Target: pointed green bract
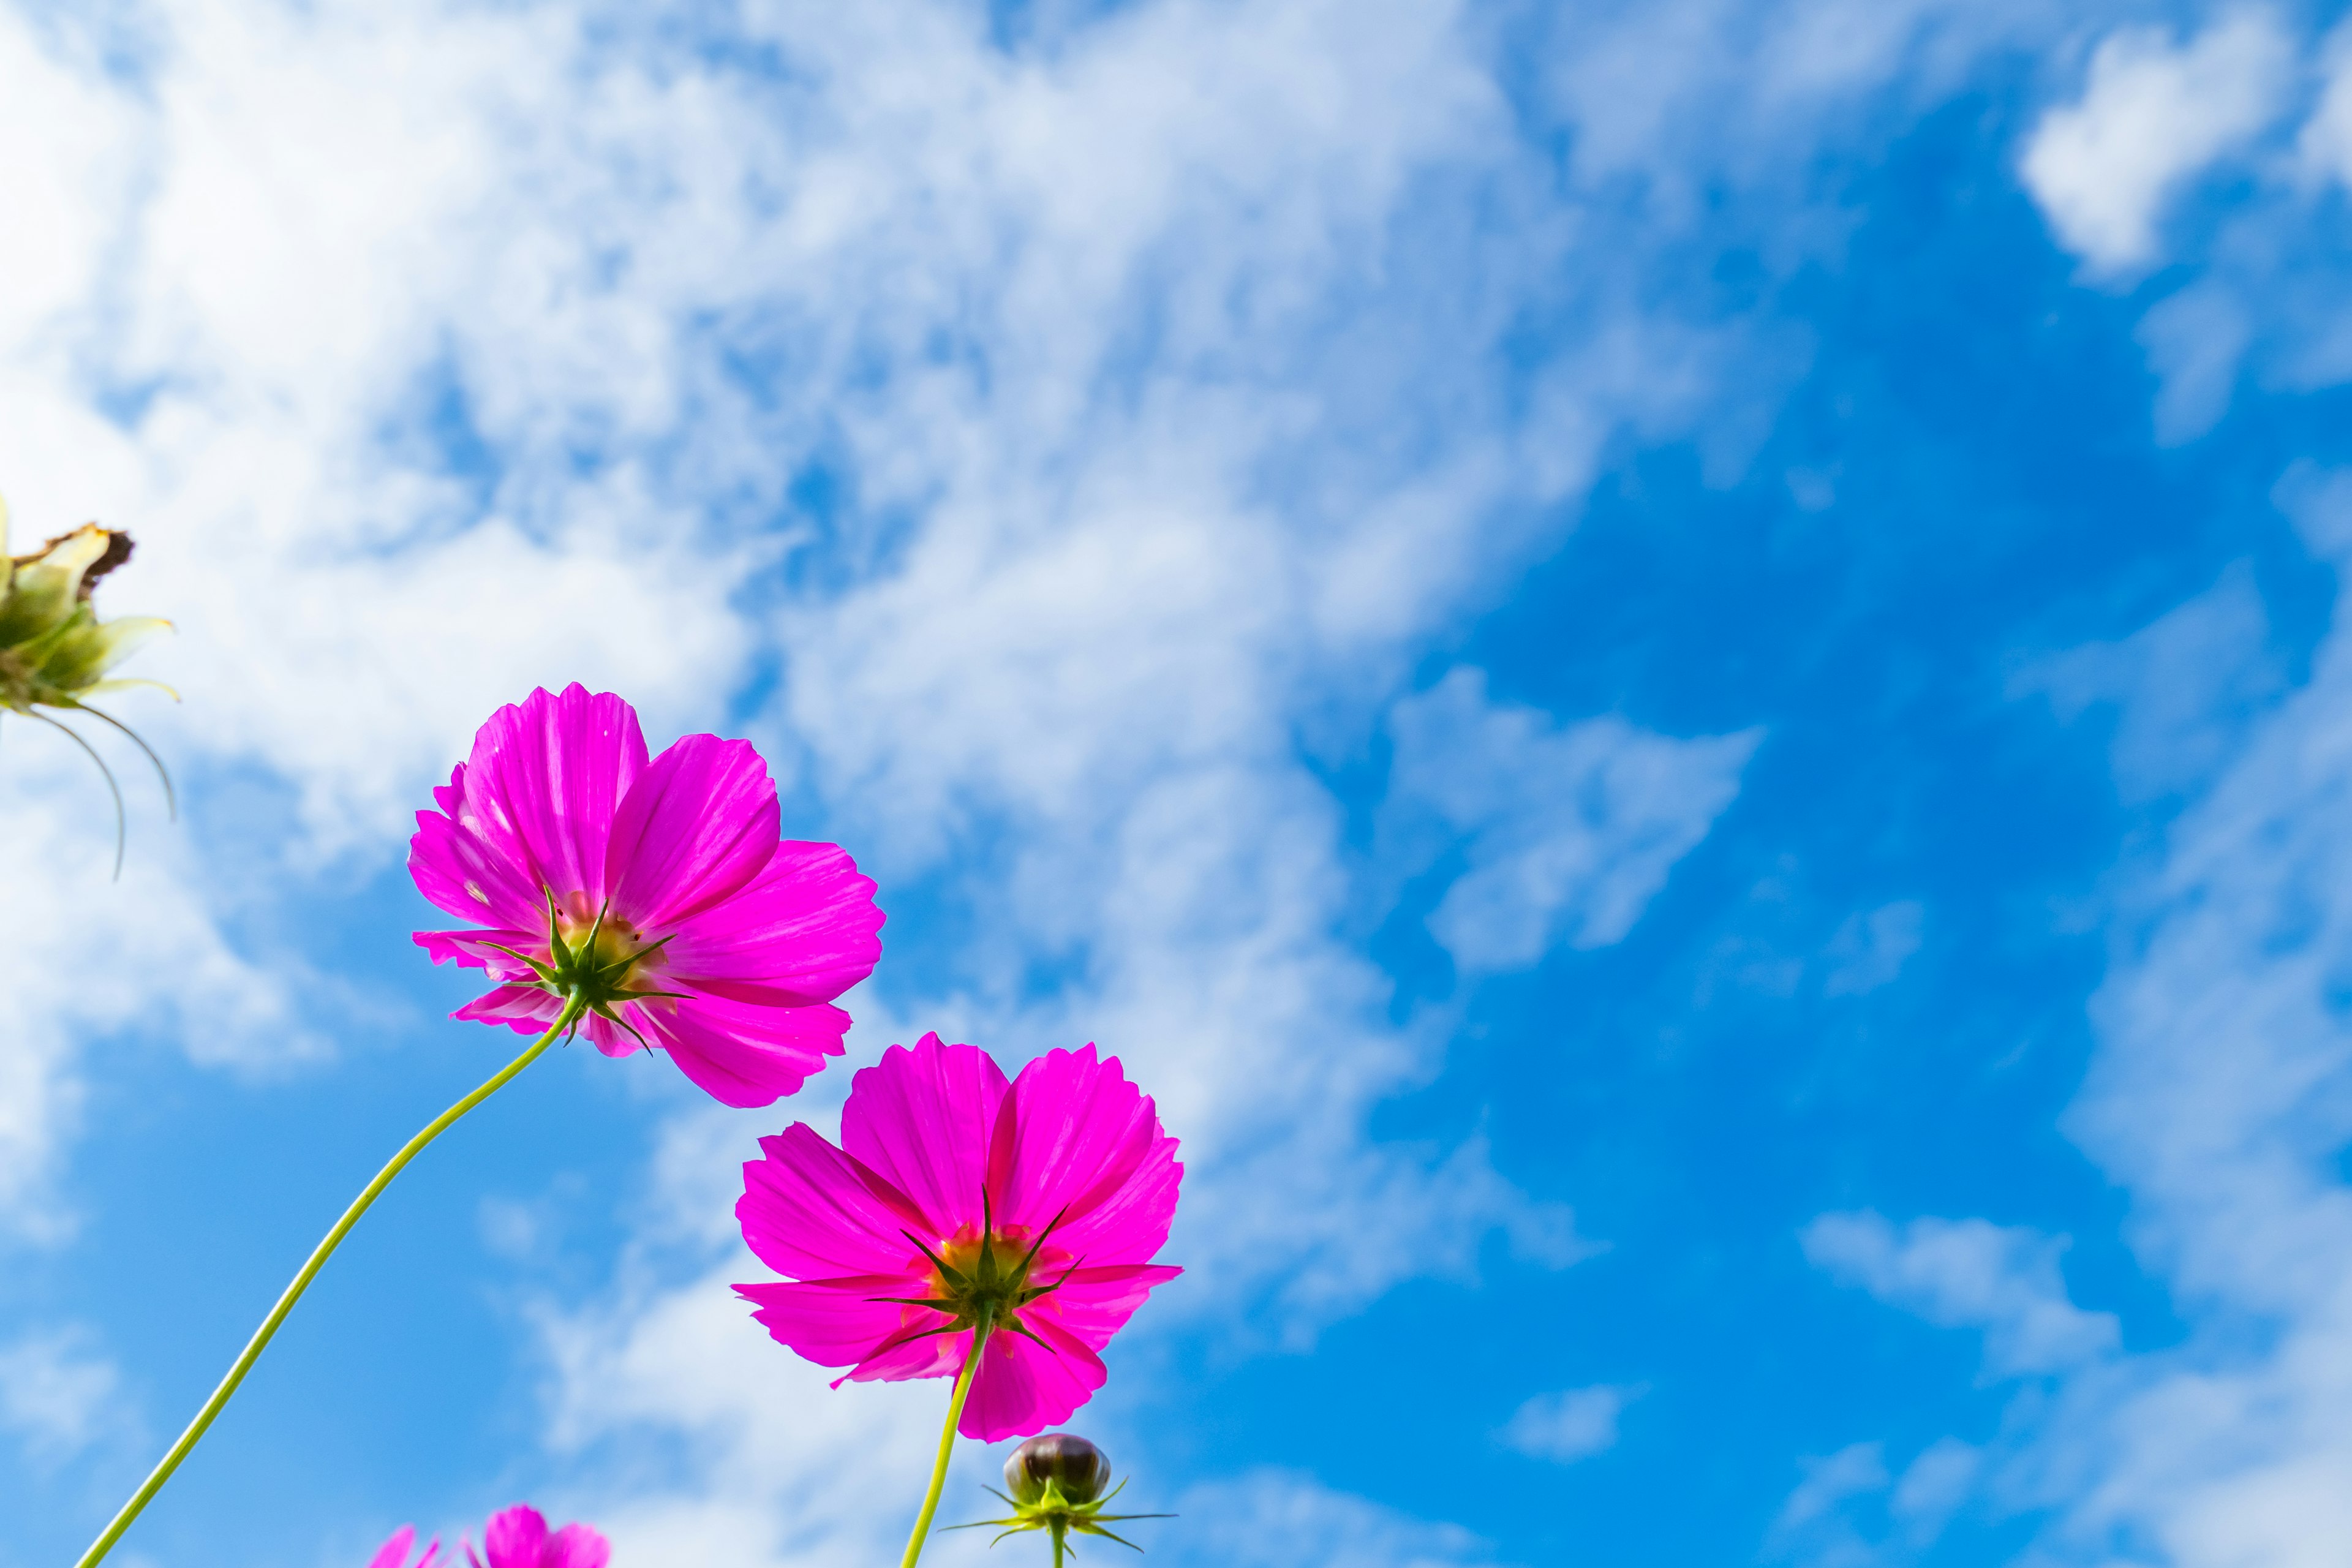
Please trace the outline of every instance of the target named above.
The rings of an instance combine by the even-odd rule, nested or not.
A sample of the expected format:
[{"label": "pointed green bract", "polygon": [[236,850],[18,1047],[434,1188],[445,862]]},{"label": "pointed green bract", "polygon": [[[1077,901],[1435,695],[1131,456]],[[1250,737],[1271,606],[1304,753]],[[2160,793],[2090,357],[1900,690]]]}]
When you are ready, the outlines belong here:
[{"label": "pointed green bract", "polygon": [[992,1546],[1012,1534],[1044,1531],[1051,1538],[1055,1565],[1062,1564],[1071,1535],[1097,1536],[1141,1552],[1141,1548],[1104,1526],[1130,1520],[1174,1517],[1165,1513],[1114,1514],[1103,1511],[1127,1483],[1123,1480],[1107,1492],[1102,1489],[1109,1476],[1108,1459],[1092,1444],[1070,1433],[1045,1433],[1026,1441],[1006,1460],[1005,1474],[1011,1492],[990,1490],[1012,1510],[1010,1516],[949,1527],[954,1529],[998,1528]]}]

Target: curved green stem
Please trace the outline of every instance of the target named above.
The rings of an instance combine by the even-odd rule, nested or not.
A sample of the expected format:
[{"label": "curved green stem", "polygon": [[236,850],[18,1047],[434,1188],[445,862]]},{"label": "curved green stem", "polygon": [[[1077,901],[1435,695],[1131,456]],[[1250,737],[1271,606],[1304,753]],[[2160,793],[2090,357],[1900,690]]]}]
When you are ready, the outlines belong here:
[{"label": "curved green stem", "polygon": [[74,1567],[91,1568],[100,1562],[190,1453],[236,1390],[302,1294],[355,1224],[407,1164],[436,1137],[523,1070],[575,1022],[584,1005],[576,999],[569,1002],[554,1025],[503,1068],[409,1139],[346,1209],[306,1260],[191,1424]]},{"label": "curved green stem", "polygon": [[992,1307],[983,1306],[974,1331],[972,1352],[957,1378],[926,1498],[902,1558],[901,1568],[915,1568],[941,1497],[950,1458],[962,1412],[992,1329]]}]

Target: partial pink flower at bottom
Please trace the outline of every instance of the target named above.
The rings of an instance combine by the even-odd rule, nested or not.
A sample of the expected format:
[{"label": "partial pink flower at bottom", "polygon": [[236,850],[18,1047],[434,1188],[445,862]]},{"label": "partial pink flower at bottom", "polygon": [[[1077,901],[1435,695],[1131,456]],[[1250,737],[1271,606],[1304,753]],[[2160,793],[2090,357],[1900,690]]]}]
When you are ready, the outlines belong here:
[{"label": "partial pink flower at bottom", "polygon": [[[409,1568],[408,1553],[414,1542],[415,1532],[413,1526],[403,1526],[387,1540],[368,1564],[368,1568]],[[438,1539],[427,1546],[423,1556],[414,1564],[414,1568],[434,1568],[442,1562]]]},{"label": "partial pink flower at bottom", "polygon": [[837,1147],[803,1122],[761,1142],[764,1158],[748,1163],[737,1215],[750,1249],[792,1282],[737,1285],[773,1338],[819,1365],[851,1368],[841,1382],[956,1376],[964,1366],[983,1316],[992,1329],[959,1426],[963,1435],[987,1441],[1035,1432],[1066,1419],[1107,1378],[1098,1353],[1157,1285],[1181,1270],[1151,1261],[1168,1237],[1182,1175],[1175,1141],[1161,1129],[1153,1102],[1091,1047],[1038,1057],[1011,1083],[992,1058],[971,1045],[943,1045],[931,1034],[912,1049],[895,1046],[853,1079]]},{"label": "partial pink flower at bottom", "polygon": [[573,1522],[551,1534],[541,1513],[527,1505],[518,1505],[495,1515],[486,1525],[484,1548],[488,1554],[487,1563],[467,1543],[467,1556],[475,1568],[606,1568],[611,1552],[605,1537],[589,1525]]}]

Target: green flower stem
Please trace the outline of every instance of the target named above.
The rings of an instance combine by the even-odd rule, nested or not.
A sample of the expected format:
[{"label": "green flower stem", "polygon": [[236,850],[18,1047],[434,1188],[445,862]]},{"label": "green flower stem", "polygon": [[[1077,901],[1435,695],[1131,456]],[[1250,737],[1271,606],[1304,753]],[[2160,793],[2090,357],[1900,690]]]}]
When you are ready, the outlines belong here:
[{"label": "green flower stem", "polygon": [[942,1494],[948,1466],[961,1415],[992,1325],[993,1305],[982,1304],[974,1331],[972,1352],[957,1379],[926,1498],[902,1558],[901,1568],[915,1568]]},{"label": "green flower stem", "polygon": [[108,1553],[199,1441],[238,1387],[302,1294],[352,1227],[404,1167],[435,1139],[520,1073],[575,1023],[585,1004],[572,998],[553,1026],[499,1072],[428,1123],[401,1148],[352,1202],[313,1250],[191,1424],[74,1567],[94,1568]]}]

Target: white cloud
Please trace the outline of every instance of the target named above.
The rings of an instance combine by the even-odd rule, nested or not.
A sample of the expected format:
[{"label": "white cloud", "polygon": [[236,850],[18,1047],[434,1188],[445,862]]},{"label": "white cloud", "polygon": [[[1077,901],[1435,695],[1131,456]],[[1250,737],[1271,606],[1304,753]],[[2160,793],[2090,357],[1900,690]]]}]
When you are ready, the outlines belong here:
[{"label": "white cloud", "polygon": [[2210,431],[2227,411],[2253,329],[2250,314],[2228,284],[2210,279],[2188,287],[2150,308],[2137,333],[2161,384],[2153,408],[2154,433],[2159,446],[2179,445]]},{"label": "white cloud", "polygon": [[47,1470],[110,1438],[135,1435],[136,1426],[126,1407],[120,1373],[86,1330],[68,1328],[27,1331],[0,1348],[0,1426],[17,1438],[28,1461]]},{"label": "white cloud", "polygon": [[1491,1547],[1458,1526],[1431,1523],[1360,1498],[1329,1489],[1306,1475],[1263,1469],[1230,1481],[1210,1483],[1186,1490],[1174,1506],[1179,1517],[1150,1543],[1153,1557],[1190,1564],[1262,1568],[1308,1563],[1362,1564],[1366,1568],[1444,1568],[1496,1563]]},{"label": "white cloud", "polygon": [[2352,187],[2352,24],[2339,24],[2327,37],[2321,52],[2321,70],[2324,82],[2319,100],[2298,138],[2298,148],[2307,170]]},{"label": "white cloud", "polygon": [[2195,792],[2208,784],[2242,744],[2247,730],[2276,696],[2285,678],[2269,649],[2269,616],[2249,563],[2235,563],[2207,590],[2119,640],[2084,644],[2021,668],[2011,691],[2043,693],[2061,720],[2073,722],[2094,711],[2113,717],[2110,760],[2119,795],[2133,805]]},{"label": "white cloud", "polygon": [[1823,1215],[1806,1228],[1801,1237],[1808,1259],[1841,1279],[1940,1325],[1984,1330],[1988,1366],[2004,1375],[2059,1373],[2113,1352],[2118,1342],[2117,1324],[2112,1315],[2083,1311],[2069,1300],[2058,1261],[2065,1242],[2020,1228],[1997,1226],[1979,1219],[1917,1218],[1899,1229],[1877,1214]]},{"label": "white cloud", "polygon": [[1641,1386],[1596,1385],[1535,1396],[1520,1405],[1498,1435],[1507,1446],[1530,1457],[1568,1463],[1608,1450],[1618,1442],[1618,1421],[1625,1405],[1646,1390]]},{"label": "white cloud", "polygon": [[1925,910],[1917,900],[1900,900],[1850,917],[1841,924],[1824,951],[1832,964],[1823,986],[1826,995],[1862,994],[1892,982],[1922,943]]},{"label": "white cloud", "polygon": [[[2119,1538],[2179,1568],[2317,1568],[2352,1550],[2352,1499],[2340,1483],[2352,1453],[2352,1204],[2339,1156],[2352,1132],[2352,1037],[2343,1026],[2343,974],[2352,971],[2352,912],[2341,824],[2352,787],[2352,653],[2339,601],[2337,624],[2315,653],[2308,682],[2256,721],[2207,789],[2168,829],[2161,853],[2128,898],[2108,977],[2092,1005],[2097,1049],[2064,1126],[2130,1200],[2132,1247],[2181,1321],[2178,1342],[2121,1353],[2108,1321],[2065,1302],[2053,1244],[1979,1221],[1919,1222],[1899,1233],[1874,1216],[1827,1216],[1807,1233],[1809,1253],[1841,1275],[1937,1322],[1985,1324],[1989,1371],[2045,1369],[2058,1375],[2012,1400],[1997,1436],[1970,1460],[1948,1445],[1948,1463],[1917,1488],[1925,1516],[1970,1496],[1998,1514],[2043,1514],[2030,1559],[2053,1563],[2108,1563]],[[2352,532],[2352,480],[2305,469],[2291,474],[2278,495],[2313,547],[2344,576]],[[2153,641],[2132,700],[2164,703]],[[2227,705],[2238,679],[2225,670],[2203,684]],[[2261,661],[2260,644],[2238,647],[2240,660]],[[2188,747],[2206,765],[2193,725]]]},{"label": "white cloud", "polygon": [[2031,135],[2021,163],[2022,177],[2061,240],[2098,274],[2120,274],[2147,265],[2159,255],[2158,226],[2168,200],[2183,184],[2243,147],[2288,110],[2293,45],[2266,10],[2242,9],[2229,13],[2185,44],[2163,28],[2130,26],[2108,35],[2094,52],[2081,100],[2048,110]]},{"label": "white cloud", "polygon": [[1430,918],[1430,928],[1466,973],[1493,973],[1533,964],[1556,942],[1588,950],[1622,939],[1678,860],[1699,842],[1737,793],[1740,773],[1761,738],[1759,731],[1684,740],[1644,731],[1612,716],[1561,727],[1538,710],[1490,702],[1481,671],[1457,668],[1429,690],[1397,703],[1390,721],[1396,745],[1388,830],[1402,837],[1426,837],[1423,817],[1465,840],[1465,869]]}]

